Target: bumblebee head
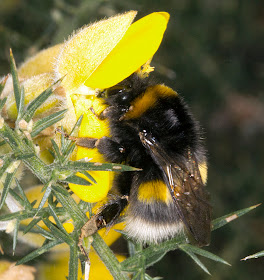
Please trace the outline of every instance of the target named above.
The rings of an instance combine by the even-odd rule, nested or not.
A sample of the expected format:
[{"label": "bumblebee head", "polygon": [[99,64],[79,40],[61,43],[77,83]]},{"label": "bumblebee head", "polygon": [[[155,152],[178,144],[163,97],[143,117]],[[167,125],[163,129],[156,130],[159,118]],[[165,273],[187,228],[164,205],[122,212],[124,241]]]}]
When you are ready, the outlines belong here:
[{"label": "bumblebee head", "polygon": [[127,106],[129,107],[131,102],[141,94],[144,93],[149,85],[149,79],[140,77],[137,73],[133,73],[133,74],[118,84],[108,89],[107,88],[106,94],[107,104],[117,106]]}]

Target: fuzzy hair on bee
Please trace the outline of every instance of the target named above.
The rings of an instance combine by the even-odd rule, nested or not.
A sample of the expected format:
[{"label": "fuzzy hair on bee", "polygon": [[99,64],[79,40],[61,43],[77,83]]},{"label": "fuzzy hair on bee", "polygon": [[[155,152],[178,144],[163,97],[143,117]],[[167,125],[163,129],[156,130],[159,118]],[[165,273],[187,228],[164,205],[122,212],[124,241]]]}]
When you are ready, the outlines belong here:
[{"label": "fuzzy hair on bee", "polygon": [[[124,218],[126,226],[125,230],[132,239],[145,244],[156,243],[169,239],[185,232],[191,241],[199,246],[208,245],[210,241],[211,223],[211,206],[209,200],[209,195],[205,187],[207,175],[206,153],[202,141],[202,135],[200,126],[179,94],[163,84],[155,84],[147,78],[142,78],[136,72],[117,85],[104,91],[99,98],[103,98],[108,107],[97,117],[108,119],[111,137],[105,137],[91,141],[108,162],[121,163],[135,167],[141,171],[120,172],[115,175],[114,185],[121,196],[106,205],[93,217],[94,232],[103,227],[114,224],[120,215],[125,211]],[[82,140],[76,139],[77,145],[86,146]],[[83,229],[81,237],[88,236]],[[89,221],[85,228],[89,227]]]}]

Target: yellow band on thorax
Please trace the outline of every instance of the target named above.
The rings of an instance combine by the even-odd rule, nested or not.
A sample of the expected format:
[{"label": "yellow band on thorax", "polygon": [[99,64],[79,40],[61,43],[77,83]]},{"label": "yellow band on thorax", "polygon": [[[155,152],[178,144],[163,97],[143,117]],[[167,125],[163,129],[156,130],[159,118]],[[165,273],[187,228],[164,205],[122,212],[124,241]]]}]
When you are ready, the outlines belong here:
[{"label": "yellow band on thorax", "polygon": [[164,85],[161,84],[153,86],[149,86],[145,92],[141,95],[131,102],[131,106],[128,112],[124,115],[123,119],[125,120],[138,118],[142,116],[146,111],[154,107],[155,106],[158,99],[161,98],[172,96],[177,96],[177,93],[170,88]]}]

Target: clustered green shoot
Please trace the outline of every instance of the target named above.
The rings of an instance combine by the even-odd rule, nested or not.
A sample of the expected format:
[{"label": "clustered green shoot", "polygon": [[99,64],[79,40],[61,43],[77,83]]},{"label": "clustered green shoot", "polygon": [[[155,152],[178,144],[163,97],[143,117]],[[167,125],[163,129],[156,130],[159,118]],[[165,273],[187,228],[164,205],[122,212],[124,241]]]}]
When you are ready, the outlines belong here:
[{"label": "clustered green shoot", "polygon": [[[68,280],[76,280],[78,276],[78,261],[85,265],[85,258],[80,252],[78,245],[78,240],[81,228],[87,221],[86,211],[91,214],[92,204],[82,201],[78,203],[72,198],[72,194],[66,184],[71,183],[88,185],[94,180],[88,172],[92,170],[111,171],[115,170],[117,164],[104,163],[99,165],[83,160],[71,161],[70,157],[75,147],[75,143],[68,139],[62,134],[60,146],[51,139],[53,149],[50,151],[54,159],[53,164],[45,164],[38,155],[38,150],[32,139],[45,129],[55,124],[64,117],[66,110],[61,110],[33,123],[33,117],[35,112],[47,99],[52,93],[52,86],[43,92],[26,107],[24,102],[25,96],[24,89],[20,86],[14,58],[11,51],[11,71],[13,82],[14,94],[18,113],[14,128],[10,127],[1,116],[1,111],[5,104],[6,98],[1,99],[1,93],[4,87],[4,81],[0,86],[0,146],[8,145],[10,149],[9,153],[0,156],[0,180],[6,172],[0,201],[0,211],[3,207],[8,195],[12,197],[21,206],[23,210],[11,213],[2,210],[0,217],[0,222],[15,220],[13,235],[13,252],[15,253],[19,230],[25,234],[29,232],[37,233],[45,237],[45,242],[39,247],[18,261],[17,265],[28,262],[47,252],[52,248],[65,242],[69,247],[70,253]],[[119,262],[112,251],[97,232],[93,235],[91,245],[109,270],[115,280],[131,279],[161,279],[151,277],[145,272],[148,268],[163,258],[166,253],[172,250],[180,249],[193,259],[196,264],[208,274],[211,274],[197,256],[201,256],[228,265],[225,260],[205,250],[186,243],[186,239],[182,237],[177,237],[159,244],[146,247],[135,243],[127,237],[125,233],[121,232],[128,243],[129,256],[125,261]],[[43,194],[39,207],[34,207],[36,202],[30,203],[19,181],[16,177],[16,173],[20,165],[26,166],[43,184]],[[212,221],[212,231],[217,229],[257,207],[258,205],[234,212]],[[74,229],[73,233],[68,233],[63,226],[63,222],[73,219]],[[133,167],[118,165],[121,172],[135,170]],[[76,133],[81,122],[81,117],[77,122],[70,135]],[[19,224],[24,220],[29,218],[33,220],[26,226]],[[44,229],[37,224],[42,220],[49,230]],[[246,258],[263,256],[263,251]],[[33,127],[30,131],[24,128],[31,122]],[[87,180],[77,176],[77,172],[84,174]],[[10,187],[15,180],[16,188]],[[52,216],[55,222],[48,220]],[[47,201],[48,207],[44,206]]]}]

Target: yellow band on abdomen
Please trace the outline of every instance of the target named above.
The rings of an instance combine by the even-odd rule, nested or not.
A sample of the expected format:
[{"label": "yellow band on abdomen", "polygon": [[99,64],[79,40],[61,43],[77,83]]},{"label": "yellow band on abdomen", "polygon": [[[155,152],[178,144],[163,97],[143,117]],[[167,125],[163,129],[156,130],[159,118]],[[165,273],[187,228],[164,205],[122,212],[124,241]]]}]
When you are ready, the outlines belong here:
[{"label": "yellow band on abdomen", "polygon": [[151,181],[143,183],[139,186],[138,193],[138,200],[142,202],[148,203],[152,203],[156,201],[163,202],[167,204],[172,200],[171,195],[168,189],[168,188],[164,182],[160,180],[153,180],[155,181]]}]

